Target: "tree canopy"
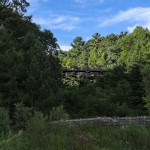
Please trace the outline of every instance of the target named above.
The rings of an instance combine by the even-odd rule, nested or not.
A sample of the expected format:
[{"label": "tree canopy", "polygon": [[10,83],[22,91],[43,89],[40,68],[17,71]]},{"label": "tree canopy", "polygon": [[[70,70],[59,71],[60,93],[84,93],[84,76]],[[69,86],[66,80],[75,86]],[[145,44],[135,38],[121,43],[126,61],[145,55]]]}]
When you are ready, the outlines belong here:
[{"label": "tree canopy", "polygon": [[58,89],[60,69],[58,60],[56,57],[56,49],[58,48],[57,39],[54,37],[52,32],[48,30],[41,31],[39,26],[32,22],[32,16],[25,16],[24,12],[26,12],[26,8],[30,4],[24,0],[15,0],[11,1],[7,0],[2,0],[0,7],[0,68],[0,87],[1,103],[11,109],[16,102],[22,102],[31,107],[35,107],[46,110],[44,107],[50,107],[52,106],[51,102],[54,101],[54,93],[56,93]]}]

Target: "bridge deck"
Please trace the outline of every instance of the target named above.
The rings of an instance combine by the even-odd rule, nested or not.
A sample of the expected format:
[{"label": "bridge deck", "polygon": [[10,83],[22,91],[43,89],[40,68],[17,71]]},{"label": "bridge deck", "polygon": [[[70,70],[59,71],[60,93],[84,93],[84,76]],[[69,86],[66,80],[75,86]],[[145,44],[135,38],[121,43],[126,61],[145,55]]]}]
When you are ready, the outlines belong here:
[{"label": "bridge deck", "polygon": [[95,73],[104,73],[106,71],[102,70],[92,70],[78,69],[74,69],[72,70],[66,69],[61,72],[63,73],[92,73],[90,72]]}]

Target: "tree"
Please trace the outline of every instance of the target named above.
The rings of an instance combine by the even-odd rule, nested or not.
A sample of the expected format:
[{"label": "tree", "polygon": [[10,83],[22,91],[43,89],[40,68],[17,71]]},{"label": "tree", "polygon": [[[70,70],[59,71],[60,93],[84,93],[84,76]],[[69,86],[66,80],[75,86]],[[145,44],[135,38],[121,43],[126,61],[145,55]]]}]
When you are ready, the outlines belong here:
[{"label": "tree", "polygon": [[73,57],[77,57],[76,56],[78,57],[81,53],[83,49],[83,47],[85,43],[82,38],[83,37],[79,37],[79,36],[75,38],[71,44],[72,48],[73,48],[70,52]]},{"label": "tree", "polygon": [[59,49],[59,45],[57,43],[57,39],[56,39],[51,31],[45,29],[45,30],[40,32],[40,40],[44,47],[44,48],[47,52],[48,53],[52,53],[54,51]]},{"label": "tree", "polygon": [[144,56],[149,53],[148,45],[150,38],[150,32],[148,30],[141,27],[137,27],[132,33],[120,39],[118,46],[121,50],[120,56],[118,62],[122,64],[126,64],[127,67],[130,67],[135,64],[142,64],[149,59],[146,59],[148,58]]},{"label": "tree", "polygon": [[[0,41],[0,83],[0,94],[2,98],[2,104],[10,110],[14,109],[14,104],[22,101],[25,105],[35,107],[42,110],[47,111],[48,107],[53,106],[55,100],[55,93],[57,93],[59,83],[60,79],[60,67],[58,59],[56,58],[55,51],[58,47],[57,40],[49,30],[40,31],[39,26],[31,22],[31,16],[25,16],[20,12],[18,7],[26,7],[26,1],[23,0],[19,1],[5,1],[4,5],[0,6],[0,34],[1,32]],[[18,11],[14,11],[15,4]],[[9,4],[7,3],[14,4],[11,6],[5,4]]]},{"label": "tree", "polygon": [[145,105],[149,112],[150,114],[150,64],[147,64],[143,67],[142,72],[144,85],[145,93],[146,93],[144,98],[145,102]]},{"label": "tree", "polygon": [[1,44],[0,45],[0,80],[1,84],[0,85],[0,92],[2,95],[3,100],[2,102],[8,106],[9,109],[12,103],[14,103],[13,99],[17,97],[18,97],[18,82],[17,84],[20,74],[20,70],[22,66],[23,57],[22,52],[23,51],[17,51],[17,43],[13,39],[12,35],[9,34],[6,28],[2,27],[0,29],[1,36],[0,39]]},{"label": "tree", "polygon": [[92,39],[88,41],[88,44],[90,48],[89,57],[89,65],[93,67],[97,65],[97,61],[99,56],[100,47],[101,43],[101,37],[99,33],[95,33],[92,37]]},{"label": "tree", "polygon": [[0,3],[0,5],[4,7],[11,8],[20,13],[24,13],[28,10],[25,9],[29,6],[29,3],[25,0],[1,0]]}]

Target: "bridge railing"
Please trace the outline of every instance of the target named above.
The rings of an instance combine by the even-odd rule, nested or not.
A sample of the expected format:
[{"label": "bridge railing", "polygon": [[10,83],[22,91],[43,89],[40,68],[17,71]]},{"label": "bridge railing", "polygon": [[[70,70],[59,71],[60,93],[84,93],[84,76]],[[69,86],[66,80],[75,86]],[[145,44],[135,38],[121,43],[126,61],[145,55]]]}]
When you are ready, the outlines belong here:
[{"label": "bridge railing", "polygon": [[64,69],[63,68],[62,73],[92,73],[90,72],[95,73],[103,73],[106,71],[103,69]]},{"label": "bridge railing", "polygon": [[[78,119],[77,119],[68,120],[64,121],[72,125],[90,124],[105,125],[115,125],[124,126],[135,123],[143,126],[150,127],[150,116],[140,116],[136,117],[100,117],[94,118]],[[59,122],[54,122],[57,123]]]}]

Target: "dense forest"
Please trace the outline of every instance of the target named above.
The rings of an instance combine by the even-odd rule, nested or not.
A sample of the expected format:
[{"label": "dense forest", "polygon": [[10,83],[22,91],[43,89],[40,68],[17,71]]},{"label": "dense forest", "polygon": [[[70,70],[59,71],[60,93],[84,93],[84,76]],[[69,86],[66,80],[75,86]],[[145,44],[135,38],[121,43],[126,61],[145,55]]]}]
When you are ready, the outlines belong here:
[{"label": "dense forest", "polygon": [[71,110],[73,110],[80,114],[80,116],[90,116],[88,115],[97,116],[101,115],[108,116],[123,116],[144,115],[148,114],[149,109],[150,77],[150,35],[150,31],[141,27],[137,27],[132,33],[122,32],[119,35],[111,34],[105,37],[101,36],[99,33],[95,33],[90,40],[85,42],[82,37],[76,37],[71,44],[72,48],[69,52],[59,51],[58,57],[60,61],[63,68],[78,69],[80,68],[88,70],[93,69],[101,69],[106,72],[103,74],[85,74],[81,73],[76,75],[74,74],[66,74],[63,79],[63,83],[68,87],[67,90],[70,94],[66,99],[69,104],[68,109],[72,106]]},{"label": "dense forest", "polygon": [[[53,131],[54,136],[58,130],[54,127],[51,129],[47,128],[48,123],[44,120],[54,121],[55,120],[73,118],[79,118],[103,116],[144,116],[149,115],[150,111],[150,30],[138,26],[132,33],[122,32],[118,35],[114,34],[103,36],[96,32],[89,41],[84,41],[81,36],[76,37],[71,44],[72,48],[68,51],[61,51],[56,38],[50,30],[41,30],[40,26],[36,24],[32,21],[32,16],[26,16],[26,10],[29,4],[26,0],[0,0],[0,140],[6,138],[0,145],[1,149],[10,149],[7,144],[13,143],[19,137],[20,146],[22,141],[29,144],[31,150],[36,146],[28,142],[35,138],[35,134],[42,138],[42,135],[37,133],[39,131],[45,133]],[[105,73],[68,73],[62,74],[63,69],[83,69],[87,70],[92,69],[102,69]],[[58,127],[60,132],[64,130],[64,126]],[[11,132],[18,132],[15,136]],[[3,144],[8,148],[1,148]],[[22,129],[27,131],[27,133],[23,133]],[[65,129],[65,134],[69,133]],[[43,140],[46,141],[45,138],[43,134]]]}]

